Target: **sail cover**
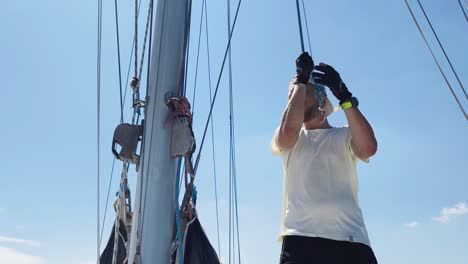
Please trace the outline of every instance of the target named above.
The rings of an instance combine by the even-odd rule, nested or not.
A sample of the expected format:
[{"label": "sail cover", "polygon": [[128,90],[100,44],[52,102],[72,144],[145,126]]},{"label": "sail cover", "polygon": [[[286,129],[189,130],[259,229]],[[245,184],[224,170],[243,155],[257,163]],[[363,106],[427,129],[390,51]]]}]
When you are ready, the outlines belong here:
[{"label": "sail cover", "polygon": [[[125,245],[128,240],[127,236],[127,232],[125,227],[122,221],[118,220],[120,221],[119,230],[119,234],[117,258],[117,264],[123,264],[126,259],[126,249]],[[110,236],[110,237],[106,246],[100,257],[100,263],[103,264],[112,264],[115,236],[115,222]]]},{"label": "sail cover", "polygon": [[184,237],[184,264],[219,264],[220,262],[216,253],[213,247],[209,241],[201,225],[197,216],[195,216],[187,225],[186,231]]}]

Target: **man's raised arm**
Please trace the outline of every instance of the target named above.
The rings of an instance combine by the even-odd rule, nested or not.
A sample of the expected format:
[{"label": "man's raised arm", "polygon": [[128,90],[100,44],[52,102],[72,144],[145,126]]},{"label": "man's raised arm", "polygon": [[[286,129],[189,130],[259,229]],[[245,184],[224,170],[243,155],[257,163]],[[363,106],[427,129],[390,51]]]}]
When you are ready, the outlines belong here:
[{"label": "man's raised arm", "polygon": [[352,93],[348,89],[342,80],[338,72],[332,67],[324,63],[321,63],[314,68],[319,72],[312,73],[316,82],[323,84],[329,87],[333,94],[339,101],[340,105],[343,109],[347,118],[349,127],[351,134],[351,147],[355,155],[362,160],[366,160],[370,157],[374,155],[377,150],[377,142],[373,132],[372,128],[364,116],[357,107],[358,106],[358,102],[356,98],[352,97]]},{"label": "man's raised arm", "polygon": [[289,90],[289,98],[288,103],[282,117],[281,125],[276,140],[276,145],[280,151],[286,150],[294,146],[298,138],[298,136],[304,120],[304,113],[307,84],[314,66],[312,59],[308,53],[305,52],[300,55],[296,61],[296,68],[297,76],[290,85]]}]

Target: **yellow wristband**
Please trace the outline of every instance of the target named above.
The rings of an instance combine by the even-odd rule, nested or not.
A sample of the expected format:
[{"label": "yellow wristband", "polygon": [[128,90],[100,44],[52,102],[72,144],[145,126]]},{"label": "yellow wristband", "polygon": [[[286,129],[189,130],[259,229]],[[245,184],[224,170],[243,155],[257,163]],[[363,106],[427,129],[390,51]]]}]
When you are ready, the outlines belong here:
[{"label": "yellow wristband", "polygon": [[354,107],[353,106],[351,102],[349,101],[347,101],[343,103],[339,106],[344,110],[350,108]]}]

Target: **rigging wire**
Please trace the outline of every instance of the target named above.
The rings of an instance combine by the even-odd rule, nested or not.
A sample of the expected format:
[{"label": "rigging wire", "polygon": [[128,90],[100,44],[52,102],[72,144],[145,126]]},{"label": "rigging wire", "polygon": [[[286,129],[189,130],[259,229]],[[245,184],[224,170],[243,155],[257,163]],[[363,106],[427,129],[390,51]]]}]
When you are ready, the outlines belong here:
[{"label": "rigging wire", "polygon": [[449,64],[451,69],[457,80],[464,94],[466,99],[468,100],[468,96],[464,87],[459,78],[457,73],[454,68],[440,40],[432,25],[432,24],[425,11],[420,1],[421,0],[417,0],[418,3],[435,37],[445,57]]},{"label": "rigging wire", "polygon": [[[235,145],[234,112],[233,90],[232,71],[232,61],[231,52],[232,46],[230,46],[228,53],[228,61],[229,83],[229,103],[230,111],[229,109],[230,129],[230,160],[229,165],[230,187],[232,181],[232,192],[230,188],[230,198],[229,196],[230,204],[230,208],[232,205],[232,227],[233,241],[232,239],[233,257],[234,263],[236,263],[235,256],[235,248],[236,236],[237,238],[237,243],[238,263],[241,263],[240,248],[240,243],[238,223],[238,217],[237,194],[236,177],[235,154]],[[230,0],[227,0],[227,11],[228,27],[227,26],[228,33],[229,37],[231,33],[230,8]],[[229,221],[231,224],[231,216]],[[231,255],[231,252],[228,253]],[[230,230],[231,232],[231,225]]]},{"label": "rigging wire", "polygon": [[308,39],[309,51],[310,56],[312,56],[312,52],[311,45],[310,37],[308,24],[307,13],[305,7],[304,0],[302,0],[302,4],[304,16],[305,23],[307,36]]},{"label": "rigging wire", "polygon": [[191,16],[192,0],[188,0],[186,12],[185,25],[186,25],[185,34],[185,40],[184,47],[185,49],[183,55],[183,59],[185,63],[184,71],[182,76],[180,77],[184,80],[182,92],[181,93],[179,92],[180,95],[185,95],[186,93],[187,81],[188,66],[188,61],[190,49],[190,40],[191,32],[190,28],[191,24]]},{"label": "rigging wire", "polygon": [[418,29],[420,33],[435,62],[447,85],[454,98],[458,105],[466,120],[468,120],[468,116],[458,98],[452,88],[447,78],[440,65],[425,36],[410,6],[408,2],[408,0],[404,0],[411,15],[414,22]]},{"label": "rigging wire", "polygon": [[[133,42],[132,45],[127,71],[126,83],[124,95],[123,104],[124,106],[125,104],[127,93],[128,88],[129,84],[129,79],[131,67],[131,63],[133,58],[133,55],[135,47],[135,42]],[[141,0],[139,0],[138,9],[138,16],[139,18],[139,14],[141,6]],[[136,70],[136,67],[135,68]]]},{"label": "rigging wire", "polygon": [[231,44],[231,41],[237,20],[238,15],[242,0],[239,0],[236,10],[231,31],[225,51],[221,68],[219,73],[215,90],[213,97],[213,100],[211,104],[209,113],[206,121],[203,135],[199,150],[197,156],[194,169],[195,173],[196,173],[198,165],[200,158],[201,152],[203,148],[208,126],[209,125],[213,109],[216,99],[219,88],[219,86],[227,57],[229,48]]},{"label": "rigging wire", "polygon": [[202,31],[203,21],[205,5],[206,0],[203,0],[202,5],[200,19],[199,31],[198,40],[197,50],[196,61],[195,69],[194,86],[193,90],[192,107],[192,117],[193,117],[195,110],[196,89],[197,87],[198,67],[199,61],[200,47]]},{"label": "rigging wire", "polygon": [[[101,231],[99,240],[100,245],[102,244],[102,240],[104,228],[106,221],[107,212],[108,206],[108,202],[110,195],[111,185],[114,173],[115,163],[116,159],[117,158],[113,157],[112,165],[109,180],[107,195],[104,213],[103,220],[101,227]],[[127,84],[125,89],[123,101],[123,105],[125,105],[126,98],[128,85],[129,75],[130,75],[131,63],[133,56],[133,51],[135,47],[135,43],[133,43],[130,54],[130,57],[128,67],[126,80],[126,84]],[[139,0],[138,6],[137,17],[139,17],[139,15],[141,0]],[[129,168],[129,164],[127,167],[127,172]]]},{"label": "rigging wire", "polygon": [[303,36],[302,25],[301,17],[300,13],[299,0],[296,0],[296,4],[297,14],[299,29],[300,36],[300,40],[301,48],[302,52],[305,52]]},{"label": "rigging wire", "polygon": [[[233,185],[232,176],[232,140],[230,140],[229,150],[229,174],[228,172],[229,180],[229,222],[228,220],[229,226],[229,244],[228,249],[229,247],[228,255],[229,259],[228,263],[231,264],[231,260],[233,257],[233,262],[235,263],[235,248],[234,232],[233,213],[234,215],[232,197],[233,188],[232,183]],[[229,98],[229,121],[230,135],[230,139],[232,138],[232,107],[231,103],[232,91],[232,75],[231,52],[231,45],[228,50],[228,64]],[[230,0],[227,0],[227,22],[228,22],[227,26],[228,36],[230,35]]]},{"label": "rigging wire", "polygon": [[96,226],[97,232],[97,264],[101,263],[100,262],[100,202],[100,105],[101,83],[101,54],[102,32],[102,0],[98,0],[98,4],[97,25],[98,29],[97,30],[97,78],[96,76],[97,82],[97,228]]},{"label": "rigging wire", "polygon": [[[146,203],[148,180],[148,175],[143,179],[144,172],[145,168],[145,160],[146,159],[142,158],[140,167],[141,173],[140,172],[142,184],[140,184],[138,214],[138,221],[136,239],[136,245],[139,249],[142,238],[143,232],[144,215],[144,211],[141,207],[146,208]],[[149,46],[152,47],[153,26],[154,10],[154,1],[150,0],[151,2],[150,28],[149,39]],[[148,54],[147,64],[146,89],[146,95],[148,95],[149,84],[149,80],[151,53],[151,49],[149,49]],[[162,7],[162,18],[164,21],[166,6],[165,1]],[[149,135],[150,135],[149,142],[151,145],[153,133],[153,127],[151,125]],[[144,150],[145,142],[145,137],[143,137],[141,152],[144,154],[145,148]],[[143,198],[143,180],[144,182],[144,195],[145,201]],[[158,68],[159,70],[160,59],[159,55],[158,62]],[[151,152],[149,152],[148,160],[150,160]],[[162,38],[160,38],[159,43],[161,46]],[[145,117],[146,115],[147,108],[145,108]],[[155,108],[153,108],[153,116],[155,111]],[[160,33],[164,35],[164,30]],[[156,92],[158,88],[156,85]],[[135,252],[138,254],[141,252]],[[143,201],[145,202],[143,205]]]},{"label": "rigging wire", "polygon": [[122,87],[121,68],[120,49],[119,30],[118,8],[117,0],[114,1],[115,11],[115,15],[116,31],[117,47],[118,67],[119,80],[120,100],[120,111],[121,115],[120,119],[120,123],[123,123],[124,120],[123,115],[123,92]]},{"label": "rigging wire", "polygon": [[138,61],[138,21],[139,9],[138,0],[135,0],[135,12],[134,35],[134,41],[132,49],[134,48],[134,54],[135,52],[134,59],[134,64],[135,68],[134,69],[134,75],[135,77],[139,75],[137,75]]},{"label": "rigging wire", "polygon": [[[462,11],[467,22],[468,22],[468,17],[464,8],[460,0],[458,0],[459,5]],[[465,3],[466,5],[466,2]]]},{"label": "rigging wire", "polygon": [[100,246],[102,242],[102,240],[103,234],[105,222],[106,222],[107,211],[108,207],[108,203],[110,195],[111,185],[114,172],[115,162],[116,160],[114,156],[111,171],[110,178],[108,186],[107,196],[106,200],[104,213],[100,236],[99,240]]},{"label": "rigging wire", "polygon": [[[215,155],[216,157],[215,150],[214,129],[214,125],[213,116],[210,117],[212,152],[213,173],[214,181],[214,190],[215,198],[216,216],[217,238],[218,252],[218,256],[221,256],[220,243],[219,219],[218,201],[217,184],[216,162]],[[205,28],[207,60],[208,70],[208,83],[209,91],[210,105],[212,102],[212,92],[211,75],[210,54],[209,41],[208,18],[208,12],[206,0],[204,0],[205,12]]]},{"label": "rigging wire", "polygon": [[153,0],[150,0],[149,3],[147,18],[145,29],[145,33],[143,42],[142,53],[141,58],[139,71],[137,76],[136,74],[135,77],[138,77],[139,80],[141,80],[143,69],[145,52],[146,48],[147,39],[148,35],[148,31],[150,27],[149,24],[151,19],[151,15],[153,7]]}]

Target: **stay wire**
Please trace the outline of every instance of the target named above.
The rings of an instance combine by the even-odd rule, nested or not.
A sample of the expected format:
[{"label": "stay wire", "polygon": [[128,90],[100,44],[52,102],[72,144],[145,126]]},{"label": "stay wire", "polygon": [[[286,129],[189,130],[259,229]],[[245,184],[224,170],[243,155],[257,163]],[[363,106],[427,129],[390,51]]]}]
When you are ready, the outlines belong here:
[{"label": "stay wire", "polygon": [[134,41],[132,49],[134,48],[134,54],[135,52],[134,59],[134,76],[137,77],[138,61],[138,25],[139,7],[138,0],[135,0],[135,10],[134,37]]},{"label": "stay wire", "polygon": [[117,0],[114,1],[115,5],[115,12],[116,32],[117,51],[118,63],[118,69],[119,81],[120,101],[120,115],[121,113],[120,121],[121,125],[124,121],[123,112],[123,91],[122,87],[121,68],[120,49],[119,29],[118,9],[118,7]]},{"label": "stay wire", "polygon": [[[218,256],[221,256],[220,243],[219,215],[218,203],[217,182],[217,175],[215,153],[214,125],[213,116],[211,116],[210,119],[211,132],[212,154],[213,170],[215,199],[216,213],[217,238],[218,252]],[[210,104],[212,103],[212,93],[211,74],[210,55],[209,40],[208,19],[208,15],[207,2],[208,1],[204,0],[205,10],[205,14],[206,48],[207,54],[208,76],[208,81]]]},{"label": "stay wire", "polygon": [[[229,174],[228,172],[229,180],[229,262],[227,263],[231,264],[231,258],[233,261],[235,264],[235,249],[234,226],[234,210],[232,198],[233,196],[233,189],[232,166],[232,140],[230,140],[229,151]],[[228,50],[228,70],[229,92],[229,119],[230,135],[230,139],[232,139],[232,102],[231,97],[232,99],[232,69],[231,44]],[[229,38],[230,32],[230,0],[227,0],[227,32]]]},{"label": "stay wire", "polygon": [[97,234],[97,241],[96,239],[97,247],[97,264],[101,263],[100,262],[100,105],[101,83],[101,59],[102,27],[102,0],[98,0],[97,29],[97,63],[96,67],[97,95],[97,142],[97,224],[96,228]]},{"label": "stay wire", "polygon": [[[230,46],[229,51],[228,67],[229,75],[229,93],[230,115],[230,154],[232,162],[230,162],[230,175],[232,176],[233,186],[233,194],[234,198],[233,207],[233,217],[236,217],[233,220],[233,235],[234,233],[234,224],[237,231],[236,233],[237,243],[238,263],[241,263],[240,247],[239,226],[238,216],[237,195],[236,170],[235,155],[235,134],[234,111],[233,86],[232,69],[232,59],[231,54],[232,50],[232,46]],[[228,25],[227,29],[229,36],[231,34],[230,29],[230,0],[227,0],[228,10]],[[234,243],[236,239],[234,239],[233,241],[234,257],[235,255],[235,247]],[[234,262],[235,264],[235,257]]]},{"label": "stay wire", "polygon": [[209,113],[206,121],[203,135],[199,151],[196,159],[194,171],[196,173],[198,165],[200,159],[200,155],[204,145],[204,142],[212,113],[215,101],[216,101],[217,94],[219,90],[219,87],[226,60],[228,53],[229,48],[231,44],[231,41],[237,20],[239,11],[242,1],[243,0],[239,0],[236,10],[235,16],[233,21],[233,25],[231,31],[225,51],[221,68],[219,73],[215,90],[213,97],[213,100],[211,104]]},{"label": "stay wire", "polygon": [[435,30],[432,25],[432,24],[425,11],[420,1],[421,0],[417,0],[418,3],[435,37],[445,57],[449,64],[451,69],[457,80],[464,94],[466,99],[468,100],[468,96],[464,87],[459,78],[457,73],[454,68],[446,52],[444,47],[441,42]]},{"label": "stay wire", "polygon": [[[144,208],[146,208],[146,203],[148,180],[148,176],[143,179],[144,172],[145,168],[145,160],[143,157],[145,150],[146,139],[143,136],[141,147],[142,156],[140,168],[141,166],[141,174],[140,172],[142,184],[140,184],[139,198],[138,215],[139,215],[138,219],[137,240],[136,245],[139,246],[142,240],[143,233],[144,215]],[[149,40],[149,46],[152,47],[153,35],[154,3],[152,0],[151,5],[152,5],[150,17]],[[147,65],[146,88],[146,95],[148,95],[149,85],[149,76],[151,65],[150,61],[151,59],[151,48],[148,52]],[[162,20],[164,20],[166,13],[166,6],[164,1],[162,9]],[[151,126],[149,133],[149,142],[151,145],[153,133],[153,126]],[[158,71],[160,68],[160,58],[161,60],[160,53],[158,57],[157,63]],[[159,39],[159,44],[162,45],[162,38]],[[143,181],[144,183],[144,201],[143,198]],[[148,160],[150,160],[151,152],[149,152]],[[148,108],[144,108],[146,117],[146,112]],[[164,30],[162,30],[161,35],[164,35]],[[157,93],[158,86],[156,86],[155,88]],[[153,108],[153,116],[155,111],[155,108]],[[159,72],[155,73],[159,75]]]},{"label": "stay wire", "polygon": [[296,4],[297,14],[299,30],[300,36],[300,40],[301,48],[302,52],[305,52],[303,36],[302,25],[301,17],[300,13],[299,0],[296,0]]},{"label": "stay wire", "polygon": [[[130,54],[130,57],[127,70],[126,85],[124,94],[123,105],[125,105],[127,93],[128,88],[129,84],[129,79],[131,67],[131,63],[134,56],[133,55],[135,47],[135,42],[133,42]],[[139,14],[141,5],[141,0],[139,0],[138,9],[138,16],[139,18]]]},{"label": "stay wire", "polygon": [[147,18],[145,29],[145,33],[143,42],[142,53],[141,58],[139,71],[138,75],[138,79],[141,81],[142,74],[145,55],[146,46],[148,34],[151,12],[152,14],[153,4],[153,0],[150,0],[149,3]]},{"label": "stay wire", "polygon": [[[463,13],[466,20],[467,23],[468,21],[468,17],[466,13],[465,9],[462,4],[460,0],[458,0],[459,5]],[[466,5],[466,2],[465,3]]]},{"label": "stay wire", "polygon": [[109,183],[108,185],[107,196],[106,200],[104,213],[103,220],[101,228],[100,238],[99,242],[101,246],[103,234],[104,228],[104,227],[106,220],[108,205],[110,195],[111,185],[113,177],[115,164],[116,158],[115,160],[115,156],[113,159],[111,171]]},{"label": "stay wire", "polygon": [[404,0],[415,24],[417,27],[420,33],[435,62],[447,85],[454,98],[458,105],[466,120],[468,120],[468,116],[458,98],[452,88],[447,78],[440,65],[425,36],[408,2],[408,0]]},{"label": "stay wire", "polygon": [[190,52],[190,45],[191,27],[190,29],[191,23],[191,16],[192,0],[188,0],[187,7],[185,24],[186,26],[186,33],[185,37],[187,42],[186,45],[185,54],[184,52],[183,58],[185,63],[183,79],[184,80],[182,93],[179,95],[181,95],[185,96],[186,94],[188,70],[189,68],[189,60],[188,60]]},{"label": "stay wire", "polygon": [[199,27],[198,43],[197,48],[196,63],[195,67],[194,86],[193,90],[192,107],[192,118],[195,112],[195,107],[196,91],[197,85],[198,69],[199,61],[200,47],[202,31],[203,21],[205,6],[205,4],[206,0],[203,0],[202,4]]},{"label": "stay wire", "polygon": [[[108,188],[106,202],[104,213],[103,220],[101,227],[101,229],[99,241],[100,245],[102,244],[102,240],[104,228],[106,220],[108,206],[108,202],[110,195],[111,185],[114,173],[115,165],[116,158],[114,156],[112,163],[111,172],[110,174]],[[129,76],[130,75],[131,63],[133,56],[133,51],[135,47],[135,43],[134,42],[131,50],[127,74],[127,79],[126,83],[127,85],[125,89],[123,101],[123,105],[125,105],[125,103],[127,92]],[[138,9],[137,18],[139,14],[141,0],[140,0],[138,5]],[[127,166],[127,170],[128,172],[128,168]]]}]

